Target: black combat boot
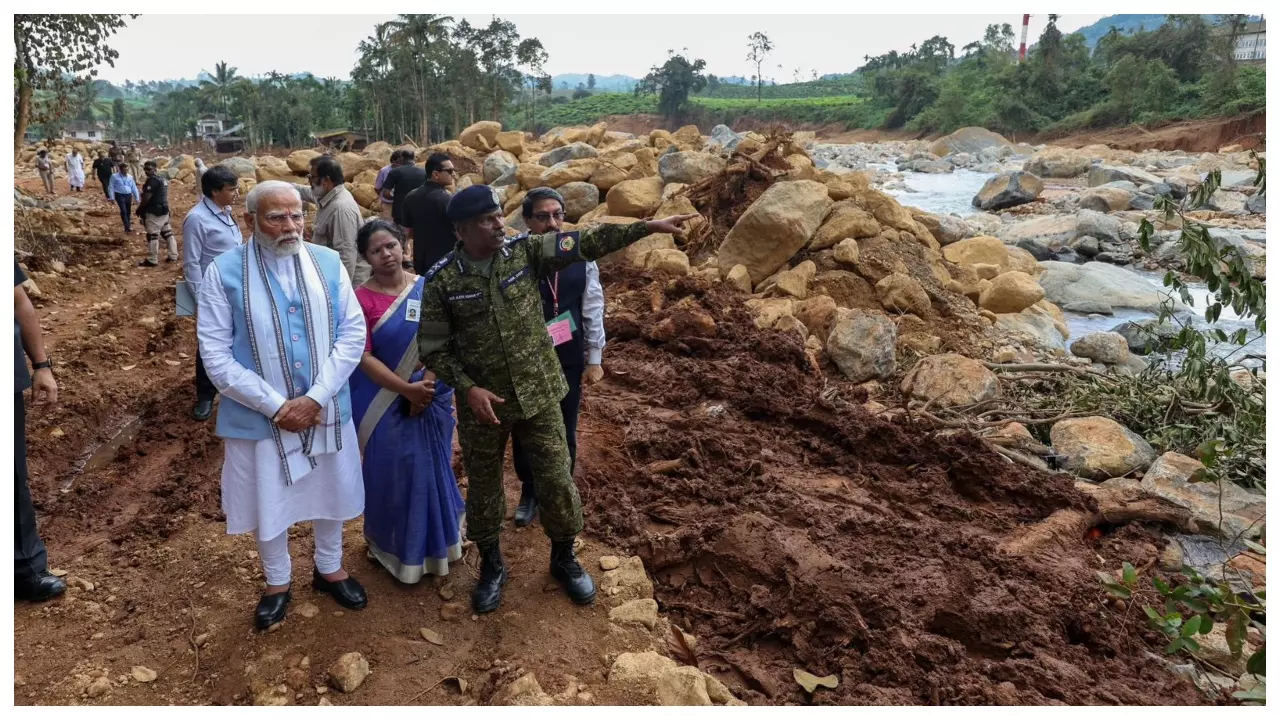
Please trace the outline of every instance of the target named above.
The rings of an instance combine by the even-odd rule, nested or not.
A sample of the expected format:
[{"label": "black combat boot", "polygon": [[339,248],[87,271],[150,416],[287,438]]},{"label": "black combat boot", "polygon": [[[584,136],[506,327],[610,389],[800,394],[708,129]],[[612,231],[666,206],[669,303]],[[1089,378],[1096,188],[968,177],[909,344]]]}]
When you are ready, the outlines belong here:
[{"label": "black combat boot", "polygon": [[564,588],[569,597],[577,604],[588,605],[594,601],[596,592],[593,580],[576,559],[573,539],[562,541],[552,541],[551,552],[550,573]]},{"label": "black combat boot", "polygon": [[514,516],[514,524],[518,527],[523,527],[527,526],[533,522],[538,507],[536,496],[531,488],[522,488],[522,495]]},{"label": "black combat boot", "polygon": [[498,539],[489,544],[478,546],[482,561],[480,577],[473,591],[472,598],[473,609],[478,614],[488,613],[494,610],[500,605],[503,586],[509,578],[502,556]]}]

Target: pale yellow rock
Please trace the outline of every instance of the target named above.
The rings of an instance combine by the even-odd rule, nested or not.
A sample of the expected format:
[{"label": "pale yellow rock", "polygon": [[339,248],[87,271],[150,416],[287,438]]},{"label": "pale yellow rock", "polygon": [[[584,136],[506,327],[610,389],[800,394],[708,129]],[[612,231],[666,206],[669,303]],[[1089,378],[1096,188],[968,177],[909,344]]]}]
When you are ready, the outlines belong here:
[{"label": "pale yellow rock", "polygon": [[668,273],[680,276],[690,275],[690,263],[688,257],[683,251],[676,249],[655,249],[649,253],[646,259],[646,269]]},{"label": "pale yellow rock", "polygon": [[1018,313],[1043,299],[1045,291],[1035,279],[1025,273],[1017,271],[1010,271],[994,278],[988,288],[980,294],[979,306],[995,313]]},{"label": "pale yellow rock", "polygon": [[738,264],[734,266],[725,277],[725,282],[742,292],[748,294],[752,292],[752,287],[750,274],[745,265]]},{"label": "pale yellow rock", "polygon": [[950,353],[922,358],[903,379],[900,390],[916,399],[932,403],[936,407],[947,407],[971,404],[1000,395],[1000,384],[994,373],[978,361],[956,354]]}]

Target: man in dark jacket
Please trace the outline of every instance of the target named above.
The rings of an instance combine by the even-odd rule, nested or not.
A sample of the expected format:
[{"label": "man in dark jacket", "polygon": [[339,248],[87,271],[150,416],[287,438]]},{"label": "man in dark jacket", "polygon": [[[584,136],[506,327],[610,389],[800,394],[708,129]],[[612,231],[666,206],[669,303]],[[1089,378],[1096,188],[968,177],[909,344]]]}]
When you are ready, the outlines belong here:
[{"label": "man in dark jacket", "polygon": [[449,190],[454,184],[457,172],[450,157],[444,153],[434,153],[427,159],[425,169],[429,178],[422,186],[412,191],[405,200],[400,221],[413,245],[413,260],[415,272],[421,276],[441,258],[453,249],[457,239],[454,232],[453,223],[448,219],[446,211],[451,195]]},{"label": "man in dark jacket", "polygon": [[386,177],[383,186],[383,192],[392,195],[392,220],[403,228],[405,224],[402,214],[405,200],[412,191],[422,186],[427,179],[427,173],[423,168],[416,165],[412,153],[405,151],[402,157],[402,164],[393,167]]}]

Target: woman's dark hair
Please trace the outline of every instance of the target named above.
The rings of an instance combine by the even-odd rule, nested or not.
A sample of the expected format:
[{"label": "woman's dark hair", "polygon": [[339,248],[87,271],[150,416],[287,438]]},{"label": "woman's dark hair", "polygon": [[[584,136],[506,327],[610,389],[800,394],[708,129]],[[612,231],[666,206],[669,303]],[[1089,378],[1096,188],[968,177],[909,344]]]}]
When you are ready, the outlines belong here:
[{"label": "woman's dark hair", "polygon": [[358,253],[364,258],[368,250],[370,241],[373,235],[380,231],[386,231],[398,240],[403,247],[404,241],[404,234],[395,223],[381,218],[373,218],[359,228],[356,239]]},{"label": "woman's dark hair", "polygon": [[205,171],[201,178],[201,192],[206,197],[212,198],[212,194],[219,191],[228,186],[234,186],[238,184],[238,179],[234,172],[224,166],[215,166]]}]

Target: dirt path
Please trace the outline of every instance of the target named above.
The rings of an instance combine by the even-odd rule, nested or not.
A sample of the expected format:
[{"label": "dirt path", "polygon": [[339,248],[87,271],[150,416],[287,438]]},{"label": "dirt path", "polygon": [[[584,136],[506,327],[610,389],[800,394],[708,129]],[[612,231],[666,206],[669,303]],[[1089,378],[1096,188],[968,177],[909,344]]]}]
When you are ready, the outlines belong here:
[{"label": "dirt path", "polygon": [[[617,653],[655,648],[658,635],[642,626],[612,624],[607,615],[615,600],[604,596],[591,608],[576,607],[554,585],[545,569],[550,546],[538,526],[505,533],[505,552],[513,575],[501,611],[473,619],[468,600],[478,560],[471,551],[445,582],[402,587],[365,558],[359,521],[347,524],[346,566],[367,586],[371,601],[366,611],[345,614],[332,600],[309,589],[310,531],[293,541],[296,592],[289,618],[276,632],[261,635],[251,630],[251,614],[262,584],[252,538],[224,535],[218,486],[222,449],[211,424],[190,420],[195,347],[193,320],[173,315],[173,284],[182,272],[176,263],[148,270],[135,267],[143,252],[143,235],[124,236],[108,201],[86,189],[93,224],[105,235],[102,243],[66,245],[67,276],[38,276],[43,298],[36,302],[62,389],[58,407],[29,415],[32,489],[52,568],[67,572],[72,588],[64,598],[44,605],[18,604],[15,609],[15,702],[26,704],[237,704],[261,701],[317,704],[326,686],[325,673],[339,655],[353,650],[363,653],[375,671],[355,695],[325,694],[334,704],[483,704],[499,686],[533,668],[543,688],[563,703],[644,702],[604,682]],[[600,582],[599,555],[613,552],[588,537],[581,557]],[[175,220],[196,200],[189,190],[174,188]],[[146,685],[128,678],[135,665],[155,670],[160,677]],[[85,692],[98,674],[113,681],[110,691],[90,698]],[[467,680],[465,695],[451,682],[427,689],[449,674]],[[423,640],[422,627],[440,633],[441,647]],[[35,178],[19,178],[19,185],[34,192]],[[519,491],[510,477],[511,509]]]}]

